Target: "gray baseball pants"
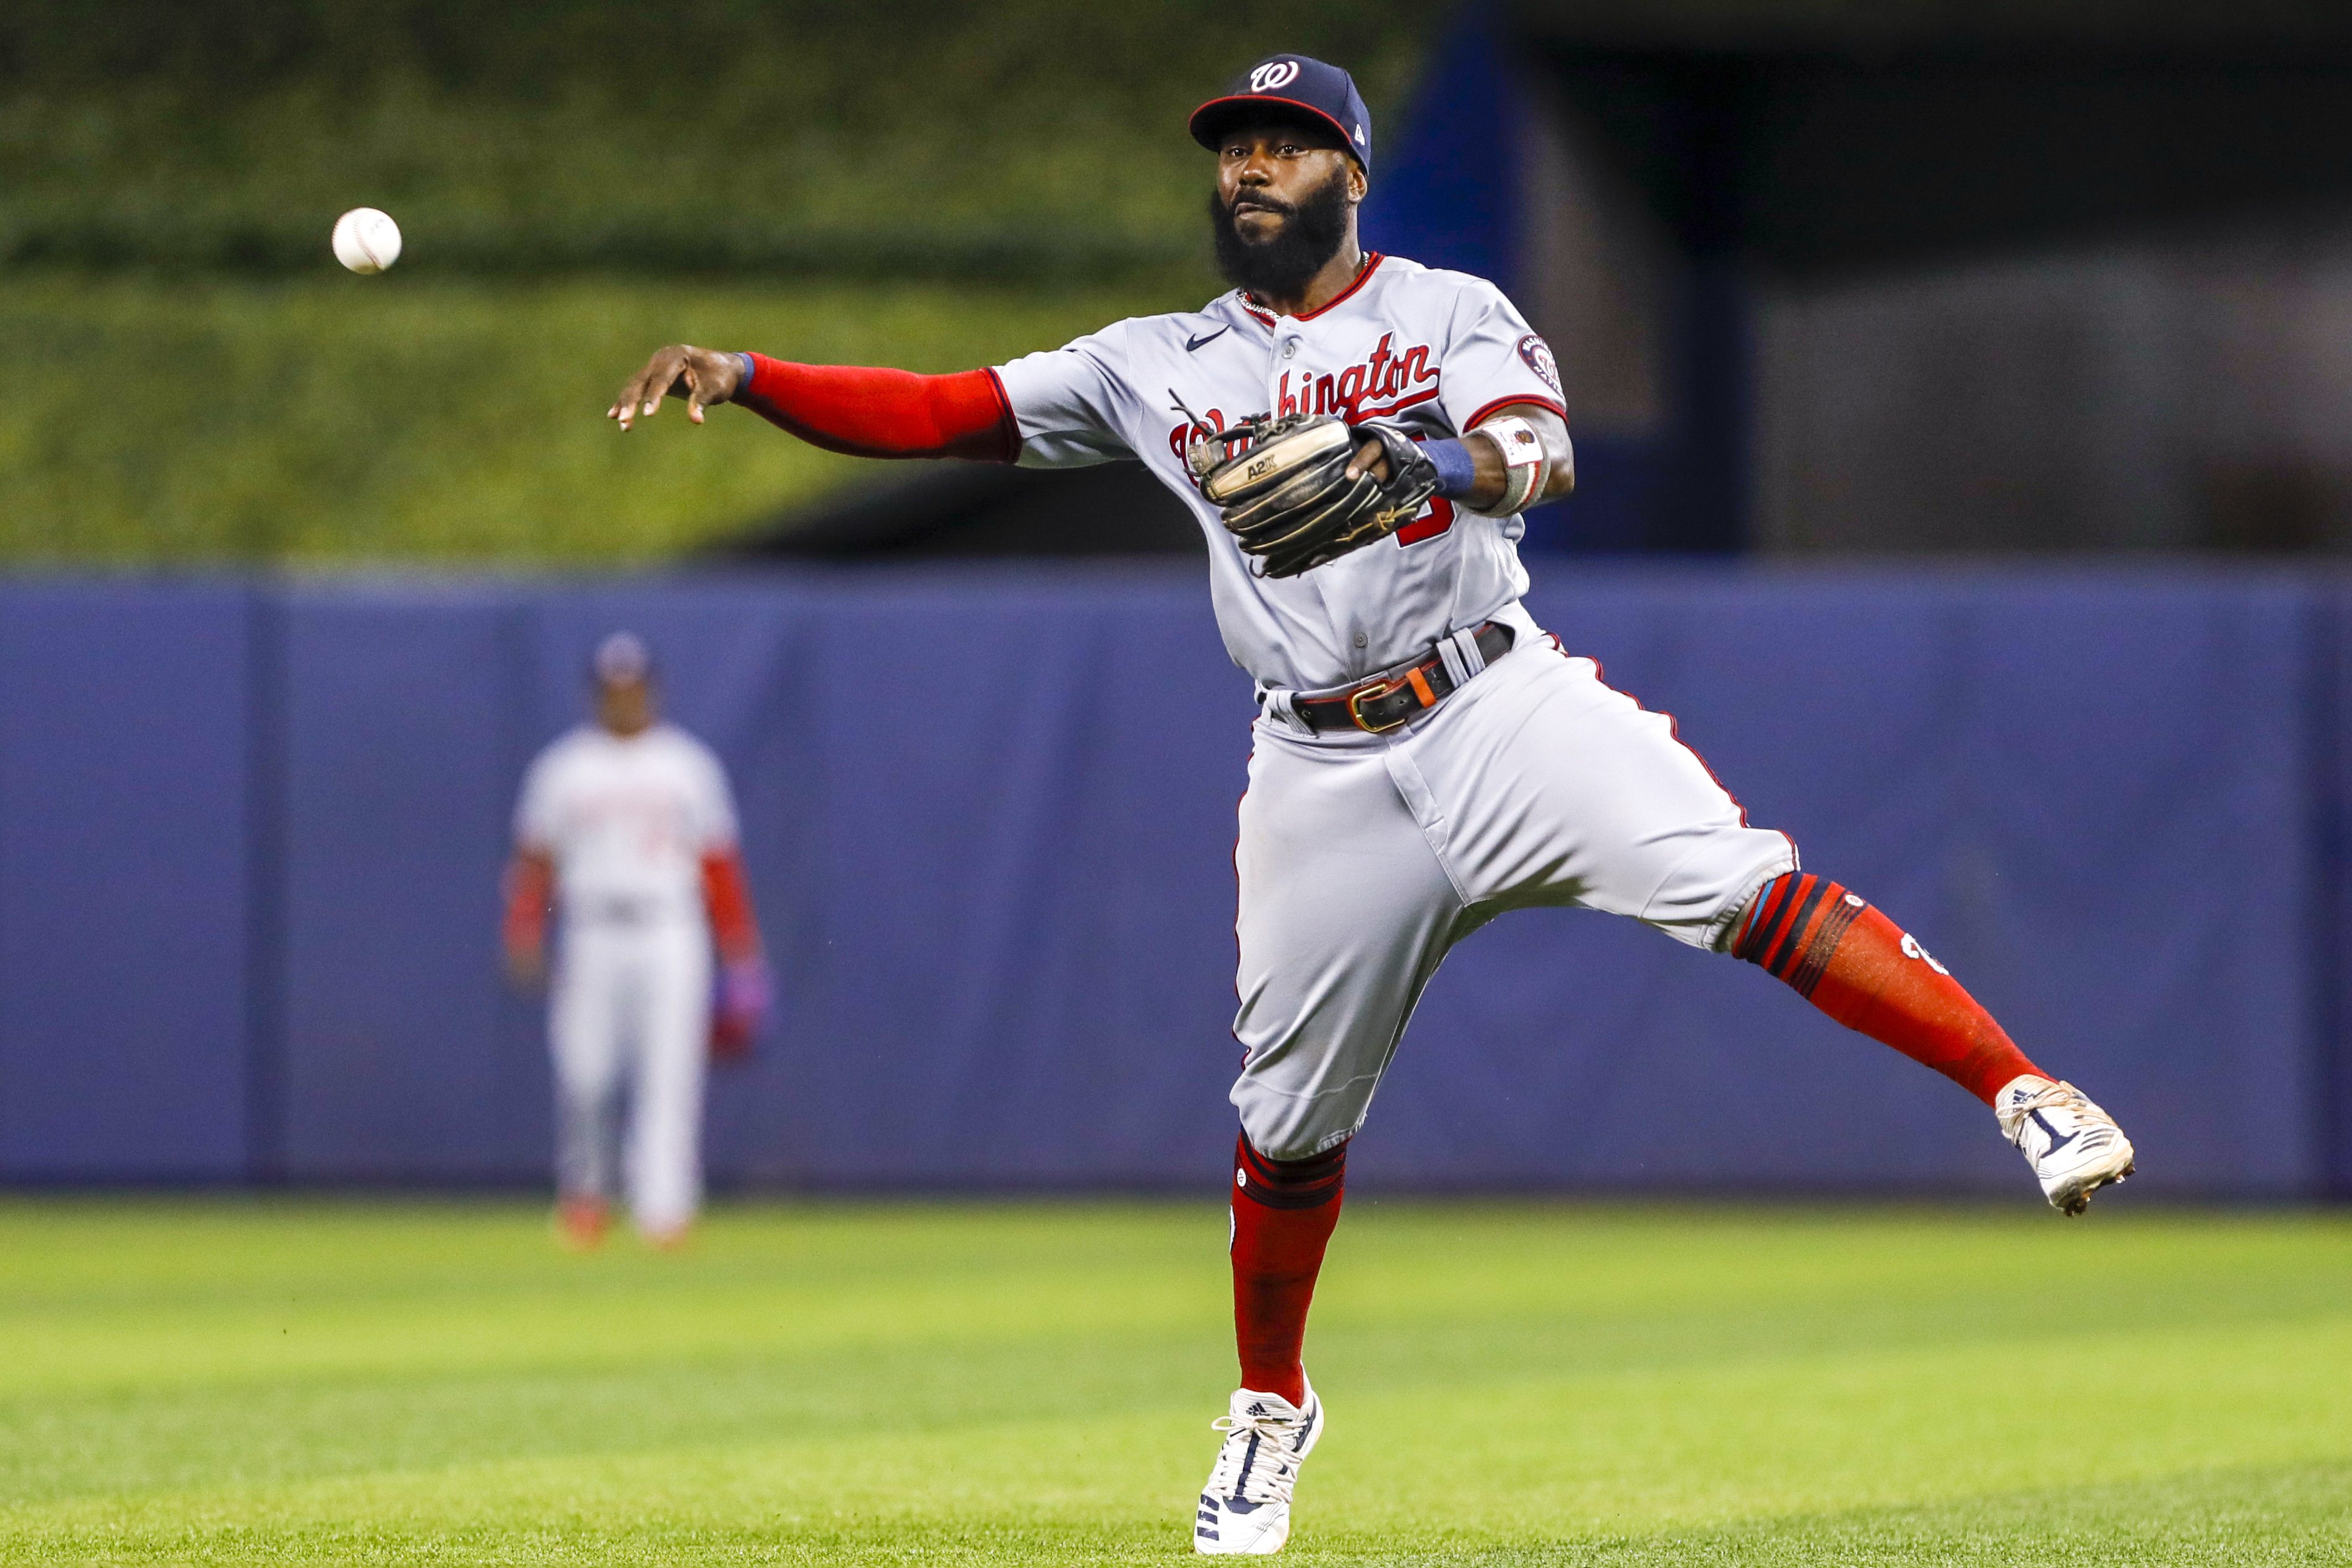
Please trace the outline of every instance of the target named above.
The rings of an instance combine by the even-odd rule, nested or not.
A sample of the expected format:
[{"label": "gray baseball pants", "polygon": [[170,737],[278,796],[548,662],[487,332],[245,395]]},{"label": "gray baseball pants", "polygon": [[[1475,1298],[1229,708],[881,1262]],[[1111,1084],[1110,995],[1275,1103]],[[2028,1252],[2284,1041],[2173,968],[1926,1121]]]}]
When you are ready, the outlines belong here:
[{"label": "gray baseball pants", "polygon": [[1720,951],[1741,908],[1767,881],[1797,868],[1796,849],[1785,834],[1749,827],[1738,805],[1675,733],[1672,721],[1603,684],[1594,660],[1569,656],[1515,605],[1497,616],[1517,628],[1515,648],[1418,719],[1387,734],[1314,733],[1278,715],[1259,717],[1236,846],[1240,1006],[1234,1029],[1246,1059],[1231,1095],[1251,1144],[1271,1159],[1302,1159],[1339,1145],[1359,1129],[1423,990],[1453,945],[1507,909],[1560,904],[1632,916],[1692,946]]}]

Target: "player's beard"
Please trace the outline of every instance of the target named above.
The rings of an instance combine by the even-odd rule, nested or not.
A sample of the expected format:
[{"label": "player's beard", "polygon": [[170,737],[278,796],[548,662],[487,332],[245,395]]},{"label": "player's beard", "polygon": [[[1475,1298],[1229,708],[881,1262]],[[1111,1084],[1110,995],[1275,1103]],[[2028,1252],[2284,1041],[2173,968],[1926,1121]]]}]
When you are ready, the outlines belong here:
[{"label": "player's beard", "polygon": [[1264,298],[1295,298],[1337,253],[1348,234],[1347,172],[1341,168],[1328,183],[1294,205],[1263,193],[1252,193],[1252,200],[1283,214],[1284,221],[1271,236],[1259,242],[1244,238],[1232,210],[1218,193],[1212,191],[1209,203],[1218,271],[1231,285]]}]

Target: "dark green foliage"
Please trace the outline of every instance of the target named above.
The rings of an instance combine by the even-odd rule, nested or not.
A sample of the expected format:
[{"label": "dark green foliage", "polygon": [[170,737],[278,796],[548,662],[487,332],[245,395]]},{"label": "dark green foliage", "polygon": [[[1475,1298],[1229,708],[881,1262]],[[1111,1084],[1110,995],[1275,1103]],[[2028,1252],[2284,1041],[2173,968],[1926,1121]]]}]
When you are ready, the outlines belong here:
[{"label": "dark green foliage", "polygon": [[[523,275],[566,269],[871,277],[1121,278],[1198,267],[1198,195],[1206,162],[1181,128],[1189,109],[1267,44],[1213,11],[1035,0],[890,5],[615,4],[592,0],[497,7],[445,0],[112,5],[100,14],[57,0],[21,0],[0,16],[0,261],[81,267],[190,267],[273,273],[316,267],[334,214],[361,203],[393,210],[409,236],[407,267]],[[1429,11],[1392,0],[1307,0],[1285,7],[1284,42],[1356,68],[1378,109],[1392,105],[1407,83]]]},{"label": "dark green foliage", "polygon": [[871,468],[792,440],[741,410],[720,409],[698,429],[675,407],[624,436],[602,414],[623,382],[659,343],[681,340],[752,348],[817,362],[878,363],[935,372],[992,362],[1060,343],[1120,315],[1198,302],[1202,287],[1009,288],[977,283],[773,281],[760,285],[592,277],[548,281],[453,279],[402,267],[379,278],[356,278],[328,261],[302,279],[17,277],[0,300],[0,360],[26,379],[0,422],[0,560],[117,565],[229,560],[627,563],[676,555]]},{"label": "dark green foliage", "polygon": [[[621,443],[596,418],[623,376],[659,343],[690,338],[811,359],[955,370],[1053,344],[1125,314],[1189,306],[1215,292],[1199,206],[1210,163],[1184,132],[1185,112],[1266,47],[1234,11],[1058,0],[949,0],[940,5],[753,5],[746,0],[483,4],[478,0],[11,0],[0,15],[0,358],[29,385],[0,417],[0,560],[134,564],[224,559],[647,559],[725,533],[844,480],[855,467],[738,418]],[[1401,97],[1433,13],[1401,0],[1303,0],[1284,9],[1284,43],[1349,61],[1379,107]],[[408,245],[388,278],[348,278],[326,251],[336,214],[362,204],[393,213]]]},{"label": "dark green foliage", "polygon": [[[1200,203],[1210,164],[1182,129],[1189,110],[1269,43],[1237,12],[1057,0],[958,0],[925,5],[577,0],[501,6],[473,0],[12,0],[0,13],[0,356],[30,387],[0,419],[0,560],[125,563],[247,559],[628,560],[667,555],[791,505],[856,471],[740,417],[620,441],[596,417],[625,374],[662,341],[702,340],[812,359],[955,370],[1054,344],[1123,314],[1192,305],[1215,292]],[[1284,8],[1283,43],[1349,63],[1380,109],[1402,96],[1434,12],[1397,0],[1304,0]],[[352,279],[328,254],[335,215],[361,204],[390,210],[404,230],[404,256],[385,278]]]}]

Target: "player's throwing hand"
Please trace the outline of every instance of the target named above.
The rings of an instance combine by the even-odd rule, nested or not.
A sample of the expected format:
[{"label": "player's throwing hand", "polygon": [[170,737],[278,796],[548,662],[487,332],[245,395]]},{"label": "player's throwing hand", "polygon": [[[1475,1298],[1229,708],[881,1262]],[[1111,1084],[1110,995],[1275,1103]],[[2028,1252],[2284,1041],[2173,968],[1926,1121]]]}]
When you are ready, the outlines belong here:
[{"label": "player's throwing hand", "polygon": [[729,402],[744,373],[741,356],[678,343],[656,350],[644,369],[626,384],[606,415],[626,431],[635,417],[654,415],[664,395],[685,398],[690,421],[703,423],[705,407]]}]

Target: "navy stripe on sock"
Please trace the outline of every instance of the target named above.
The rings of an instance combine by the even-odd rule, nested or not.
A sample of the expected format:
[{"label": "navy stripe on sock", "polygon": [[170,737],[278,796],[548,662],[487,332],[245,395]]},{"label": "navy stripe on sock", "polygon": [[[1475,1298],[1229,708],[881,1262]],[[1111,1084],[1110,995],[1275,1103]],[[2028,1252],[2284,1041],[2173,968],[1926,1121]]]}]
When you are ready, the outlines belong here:
[{"label": "navy stripe on sock", "polygon": [[1829,885],[1824,879],[1809,876],[1804,879],[1803,895],[1783,926],[1779,939],[1759,962],[1769,972],[1785,979],[1802,953],[1805,934]]},{"label": "navy stripe on sock", "polygon": [[1788,931],[1790,915],[1813,879],[1799,873],[1787,873],[1769,883],[1759,898],[1757,912],[1735,946],[1736,956],[1762,965]]},{"label": "navy stripe on sock", "polygon": [[1809,999],[1825,970],[1847,930],[1865,907],[1832,884],[1836,898],[1806,948],[1801,961],[1787,981]]},{"label": "navy stripe on sock", "polygon": [[1343,1186],[1347,1143],[1301,1161],[1274,1161],[1256,1151],[1244,1135],[1237,1138],[1235,1193],[1269,1208],[1299,1209],[1319,1207],[1338,1197]]},{"label": "navy stripe on sock", "polygon": [[1733,946],[1734,956],[1759,965],[1810,998],[1851,925],[1867,906],[1852,898],[1845,888],[1825,878],[1790,873],[1774,880],[1758,897],[1757,912]]}]

